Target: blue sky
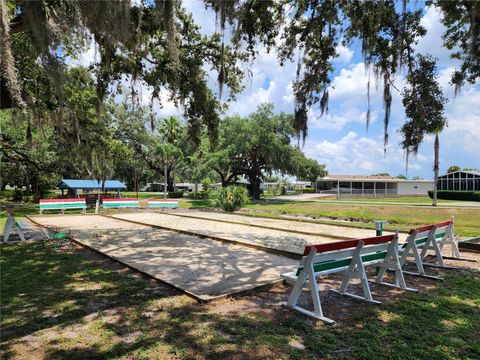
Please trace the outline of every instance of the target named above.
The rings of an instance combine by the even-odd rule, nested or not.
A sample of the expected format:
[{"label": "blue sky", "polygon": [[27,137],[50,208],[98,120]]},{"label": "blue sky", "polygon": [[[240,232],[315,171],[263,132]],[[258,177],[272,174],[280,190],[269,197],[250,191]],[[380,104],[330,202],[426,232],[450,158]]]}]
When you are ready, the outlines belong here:
[{"label": "blue sky", "polygon": [[[339,56],[335,61],[335,71],[330,92],[329,114],[320,117],[318,107],[312,108],[309,114],[309,134],[303,150],[306,155],[326,165],[330,174],[370,174],[385,172],[396,175],[405,173],[405,161],[398,130],[406,119],[399,95],[394,91],[386,157],[383,151],[383,129],[382,86],[371,88],[372,117],[368,132],[365,123],[365,116],[367,108],[367,74],[360,51],[354,48],[338,47]],[[459,95],[454,96],[454,88],[449,84],[450,74],[459,63],[449,58],[450,52],[442,46],[443,27],[440,13],[436,8],[424,8],[422,23],[428,31],[426,36],[419,41],[418,48],[422,53],[429,53],[439,59],[439,81],[449,102],[446,108],[448,127],[440,134],[440,172],[444,173],[450,165],[480,169],[480,109],[480,86],[465,86]],[[258,57],[253,63],[244,65],[246,70],[249,66],[252,74],[244,79],[245,89],[229,107],[227,114],[247,115],[263,102],[274,103],[276,111],[293,112],[294,104],[291,84],[295,79],[296,63],[291,63],[279,68],[275,51],[268,53],[265,48],[260,48]],[[408,173],[409,177],[420,176],[426,179],[432,179],[433,153],[433,137],[427,137],[421,146],[417,157],[411,159]],[[210,35],[217,29],[213,12],[205,10],[203,3],[195,0],[186,0],[183,4],[190,11],[205,33]],[[169,102],[165,93],[162,104],[156,108],[160,116],[175,114],[181,116],[182,111]],[[89,63],[95,54],[93,47],[78,60],[83,64]],[[216,89],[216,73],[211,73],[212,88]],[[143,89],[145,102],[149,102],[149,89]],[[398,77],[395,82],[400,89],[404,78]]]}]

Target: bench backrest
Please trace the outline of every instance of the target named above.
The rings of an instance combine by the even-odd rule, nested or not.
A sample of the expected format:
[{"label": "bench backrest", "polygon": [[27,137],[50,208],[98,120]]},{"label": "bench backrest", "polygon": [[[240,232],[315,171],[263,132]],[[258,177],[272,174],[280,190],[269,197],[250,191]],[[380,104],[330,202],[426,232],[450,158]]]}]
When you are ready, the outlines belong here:
[{"label": "bench backrest", "polygon": [[312,260],[313,267],[315,273],[324,272],[330,272],[341,271],[348,266],[355,252],[360,246],[360,254],[364,263],[369,264],[381,262],[387,254],[388,246],[399,238],[396,234],[382,236],[333,242],[329,243],[314,245],[307,245],[304,251],[304,255],[300,263],[299,271],[302,268],[313,250],[315,253]]},{"label": "bench backrest", "polygon": [[179,207],[179,203],[178,200],[164,199],[148,199],[147,206],[148,208],[161,207],[170,207],[177,208]]},{"label": "bench backrest", "polygon": [[40,199],[39,204],[40,210],[59,209],[80,209],[78,208],[85,209],[86,205],[85,199],[70,199]]},{"label": "bench backrest", "polygon": [[139,206],[139,200],[136,198],[104,198],[103,201],[103,207],[106,208],[124,208],[129,207],[138,208]]},{"label": "bench backrest", "polygon": [[405,248],[408,242],[413,238],[418,247],[422,247],[427,241],[429,235],[433,228],[435,228],[434,237],[437,239],[441,239],[445,237],[446,232],[450,230],[453,225],[453,220],[441,222],[440,223],[427,225],[415,228],[410,230],[409,235],[407,242],[402,245],[402,248]]}]

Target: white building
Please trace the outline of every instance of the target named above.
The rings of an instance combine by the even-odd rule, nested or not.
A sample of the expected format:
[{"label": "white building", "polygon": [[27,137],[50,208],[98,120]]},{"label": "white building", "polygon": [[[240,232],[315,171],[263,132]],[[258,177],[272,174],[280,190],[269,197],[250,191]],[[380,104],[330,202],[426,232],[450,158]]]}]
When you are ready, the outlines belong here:
[{"label": "white building", "polygon": [[338,197],[395,197],[418,196],[427,196],[429,190],[433,190],[433,180],[408,180],[387,176],[347,175],[329,175],[316,181],[315,188],[317,193],[334,194]]}]

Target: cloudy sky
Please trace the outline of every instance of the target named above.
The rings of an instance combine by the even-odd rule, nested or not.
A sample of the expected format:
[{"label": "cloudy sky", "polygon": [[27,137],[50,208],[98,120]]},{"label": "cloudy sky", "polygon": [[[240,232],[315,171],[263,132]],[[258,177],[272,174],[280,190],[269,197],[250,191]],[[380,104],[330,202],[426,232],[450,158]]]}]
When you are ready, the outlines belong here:
[{"label": "cloudy sky", "polygon": [[[303,150],[306,155],[326,165],[330,174],[372,174],[386,171],[392,175],[405,174],[405,156],[399,144],[401,140],[397,131],[406,120],[399,93],[394,93],[389,131],[389,143],[385,157],[383,150],[383,128],[382,87],[372,87],[372,118],[368,132],[365,123],[365,116],[367,108],[367,78],[365,66],[359,49],[354,46],[350,48],[338,48],[339,56],[334,63],[335,71],[330,93],[329,113],[320,118],[318,108],[311,109],[309,116],[309,134]],[[449,83],[451,71],[459,64],[449,58],[450,52],[442,46],[441,34],[445,31],[440,21],[442,15],[434,8],[425,8],[422,23],[427,29],[428,33],[418,44],[418,49],[423,53],[429,53],[438,59],[439,71],[439,81],[449,102],[446,108],[448,126],[440,135],[440,172],[444,173],[450,165],[472,168],[480,168],[480,86],[467,86],[455,97],[453,88]],[[250,65],[251,75],[245,79],[245,89],[229,107],[228,114],[247,115],[261,103],[270,102],[274,104],[276,111],[293,112],[294,107],[292,91],[292,83],[295,78],[296,65],[292,63],[279,68],[275,51],[268,53],[261,47],[259,57]],[[433,151],[433,137],[427,137],[421,146],[417,157],[410,160],[408,177],[420,176],[426,179],[432,179]],[[216,30],[215,15],[210,11],[205,10],[203,3],[196,0],[185,0],[184,5],[193,15],[203,32],[210,34]],[[173,104],[163,101],[163,108],[158,110],[160,115],[181,114],[180,110],[175,108]],[[85,63],[92,59],[93,53],[92,48],[80,62]],[[395,81],[401,87],[403,79],[399,78]]]}]

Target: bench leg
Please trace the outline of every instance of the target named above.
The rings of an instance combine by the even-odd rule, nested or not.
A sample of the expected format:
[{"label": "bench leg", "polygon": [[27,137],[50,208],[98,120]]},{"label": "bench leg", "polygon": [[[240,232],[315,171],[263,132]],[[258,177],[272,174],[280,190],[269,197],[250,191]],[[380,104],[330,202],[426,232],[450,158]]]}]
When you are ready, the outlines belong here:
[{"label": "bench leg", "polygon": [[295,307],[300,296],[307,277],[307,274],[302,270],[298,276],[294,286],[290,295],[288,299],[287,304],[289,307]]},{"label": "bench leg", "polygon": [[[417,291],[417,289],[409,288],[406,283],[403,275],[401,263],[399,258],[398,241],[398,236],[396,240],[391,242],[387,251],[386,257],[383,262],[380,266],[376,279],[376,283],[380,284],[399,288],[410,291]],[[383,281],[383,277],[389,268],[395,272],[394,283],[387,283]]]},{"label": "bench leg", "polygon": [[[372,303],[380,304],[380,302],[373,300],[368,282],[368,280],[361,257],[361,250],[364,244],[360,240],[352,256],[352,259],[349,266],[347,270],[345,270],[341,285],[339,290],[331,290],[337,292],[343,295],[349,296],[356,299],[365,300]],[[361,281],[364,297],[346,291],[348,287],[350,280],[354,278],[359,278]]]},{"label": "bench leg", "polygon": [[[304,265],[304,269],[300,271],[294,286],[286,304],[285,305],[305,315],[322,321],[328,324],[333,324],[334,321],[324,316],[321,304],[319,289],[317,282],[316,283],[312,261],[316,251],[312,251],[307,258]],[[308,279],[308,286],[311,293],[312,299],[314,306],[314,312],[305,309],[296,305],[301,294],[304,286]]]},{"label": "bench leg", "polygon": [[[425,273],[421,256],[420,256],[418,247],[417,246],[413,238],[407,245],[407,246],[404,251],[400,260],[401,266],[403,267],[410,252],[412,252],[412,256],[414,257],[418,272],[419,275],[425,276]],[[410,273],[405,271],[404,271],[404,273]]]}]

